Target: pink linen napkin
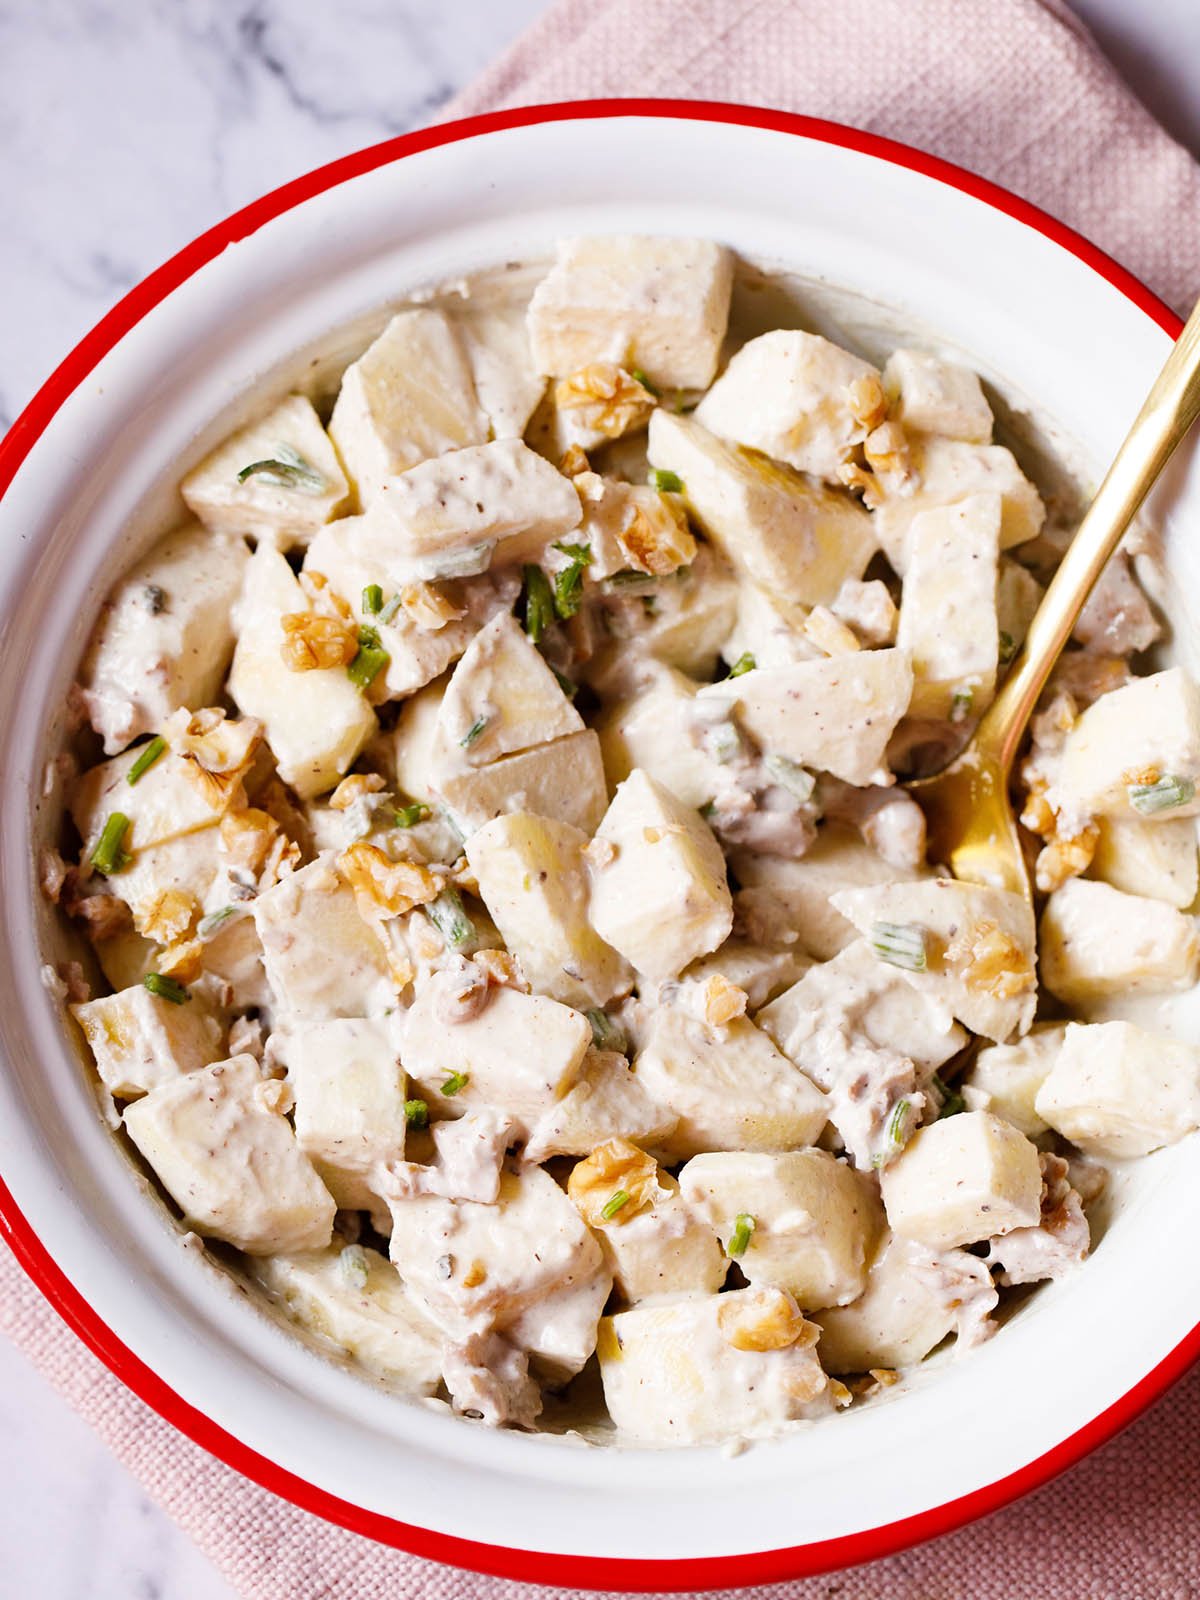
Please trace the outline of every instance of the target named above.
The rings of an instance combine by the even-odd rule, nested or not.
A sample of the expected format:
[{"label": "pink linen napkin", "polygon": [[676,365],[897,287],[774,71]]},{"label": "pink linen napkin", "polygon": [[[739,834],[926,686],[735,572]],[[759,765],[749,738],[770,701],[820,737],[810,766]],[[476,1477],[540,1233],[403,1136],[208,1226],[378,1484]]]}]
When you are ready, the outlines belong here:
[{"label": "pink linen napkin", "polygon": [[[562,0],[444,113],[450,117],[496,107],[595,96],[653,96],[733,100],[819,115],[890,135],[961,163],[1015,190],[1093,238],[1181,310],[1200,290],[1200,171],[1116,78],[1080,25],[1052,0],[567,0]],[[1200,1540],[1192,1529],[1200,1482],[1200,1371],[1114,1443],[1018,1506],[936,1543],[850,1573],[748,1592],[768,1600],[1020,1600],[1038,1594],[1070,1600],[1183,1600],[1200,1595]],[[249,1483],[172,1430],[119,1383],[60,1322],[6,1251],[0,1251],[0,1326],[89,1421],[153,1496],[187,1529],[246,1600],[503,1600],[574,1593],[473,1576],[407,1556],[333,1527]]]}]

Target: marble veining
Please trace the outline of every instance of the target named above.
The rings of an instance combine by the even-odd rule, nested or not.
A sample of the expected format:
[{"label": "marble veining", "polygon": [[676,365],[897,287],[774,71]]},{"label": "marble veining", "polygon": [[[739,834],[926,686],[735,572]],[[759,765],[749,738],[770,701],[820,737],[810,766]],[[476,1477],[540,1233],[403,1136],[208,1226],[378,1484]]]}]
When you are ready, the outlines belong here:
[{"label": "marble veining", "polygon": [[[87,329],[141,276],[227,212],[311,167],[424,122],[543,9],[541,0],[0,0],[0,316],[0,432],[8,426],[46,375]],[[232,1590],[12,1347],[0,1342],[0,1589],[45,1600],[230,1600]],[[1140,94],[1178,136],[1200,150],[1200,36],[1192,0],[1133,6],[1126,0],[1075,0]]]}]

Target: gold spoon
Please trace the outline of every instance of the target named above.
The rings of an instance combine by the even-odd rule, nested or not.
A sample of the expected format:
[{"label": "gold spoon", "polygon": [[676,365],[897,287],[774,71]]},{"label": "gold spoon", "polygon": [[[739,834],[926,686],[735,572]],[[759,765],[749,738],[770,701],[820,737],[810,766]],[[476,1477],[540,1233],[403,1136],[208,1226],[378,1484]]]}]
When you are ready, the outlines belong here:
[{"label": "gold spoon", "polygon": [[1031,899],[1030,884],[1009,797],[1009,779],[1014,756],[1039,696],[1097,580],[1147,494],[1200,412],[1200,303],[1192,313],[1097,492],[1045,594],[1007,680],[980,721],[966,749],[943,772],[907,785],[927,815],[930,860],[946,864],[956,878],[1006,889]]}]

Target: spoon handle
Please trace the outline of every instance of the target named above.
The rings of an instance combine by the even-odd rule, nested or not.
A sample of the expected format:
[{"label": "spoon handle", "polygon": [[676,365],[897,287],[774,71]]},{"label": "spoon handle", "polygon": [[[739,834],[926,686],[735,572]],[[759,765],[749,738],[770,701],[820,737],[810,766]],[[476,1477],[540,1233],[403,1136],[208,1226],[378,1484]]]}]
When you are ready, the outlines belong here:
[{"label": "spoon handle", "polygon": [[1044,596],[1011,673],[977,728],[976,742],[991,752],[1006,774],[1041,691],[1069,639],[1076,620],[1109,559],[1156,479],[1200,412],[1200,307],[1196,305],[1102,482]]}]

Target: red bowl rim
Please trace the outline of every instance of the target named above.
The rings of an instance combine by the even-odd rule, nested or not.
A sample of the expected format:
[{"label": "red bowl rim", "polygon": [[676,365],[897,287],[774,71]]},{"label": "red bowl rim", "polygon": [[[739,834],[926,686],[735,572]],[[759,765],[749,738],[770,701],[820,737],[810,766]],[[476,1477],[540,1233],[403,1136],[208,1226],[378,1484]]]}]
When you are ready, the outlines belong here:
[{"label": "red bowl rim", "polygon": [[[31,1279],[69,1326],[118,1379],[166,1421],[225,1464],[295,1506],[382,1544],[457,1567],[528,1583],[646,1593],[736,1588],[802,1578],[873,1561],[963,1527],[1043,1485],[1129,1425],[1200,1358],[1200,1323],[1133,1388],[1082,1428],[1019,1470],[936,1508],[855,1534],[757,1553],[680,1559],[575,1556],[507,1548],[433,1532],[355,1505],[295,1475],[244,1444],[171,1389],[116,1336],[62,1272],[0,1178],[0,1234]],[[776,131],[862,153],[937,180],[1004,213],[1062,247],[1104,278],[1174,340],[1183,321],[1140,280],[1083,236],[1035,205],[959,166],[891,139],[822,119],[732,103],[630,98],[551,103],[483,114],[404,134],[330,162],[264,195],[200,235],[129,291],[68,354],[30,401],[0,444],[0,498],[58,410],[110,350],[152,309],[224,249],[309,199],[360,175],[423,151],[511,128],[587,118],[654,117],[722,123]]]}]

